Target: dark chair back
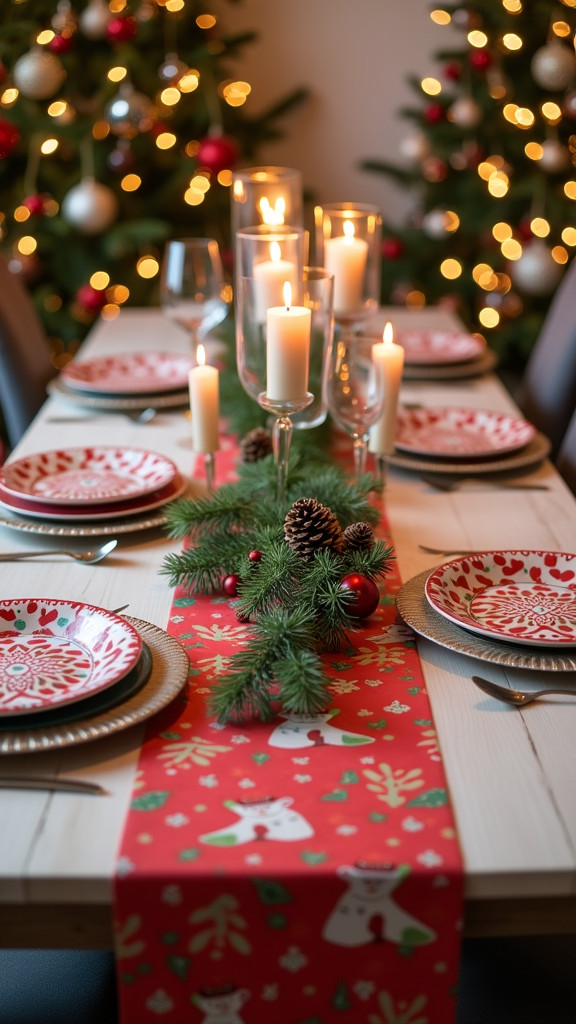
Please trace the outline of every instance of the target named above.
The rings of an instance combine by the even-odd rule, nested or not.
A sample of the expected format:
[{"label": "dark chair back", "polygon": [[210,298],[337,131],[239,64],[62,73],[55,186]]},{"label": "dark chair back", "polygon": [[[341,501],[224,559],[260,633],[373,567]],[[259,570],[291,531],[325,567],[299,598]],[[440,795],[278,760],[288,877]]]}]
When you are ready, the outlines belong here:
[{"label": "dark chair back", "polygon": [[32,301],[21,279],[10,271],[7,259],[0,253],[0,408],[6,431],[8,443],[12,447],[17,443],[46,398],[46,385],[56,372],[51,360],[48,341]]},{"label": "dark chair back", "polygon": [[552,441],[552,458],[556,457],[563,437],[576,405],[576,258],[568,268],[554,297],[521,380],[516,399],[525,416]]},{"label": "dark chair back", "polygon": [[561,445],[556,462],[556,467],[574,494],[576,495],[576,411],[570,422]]}]

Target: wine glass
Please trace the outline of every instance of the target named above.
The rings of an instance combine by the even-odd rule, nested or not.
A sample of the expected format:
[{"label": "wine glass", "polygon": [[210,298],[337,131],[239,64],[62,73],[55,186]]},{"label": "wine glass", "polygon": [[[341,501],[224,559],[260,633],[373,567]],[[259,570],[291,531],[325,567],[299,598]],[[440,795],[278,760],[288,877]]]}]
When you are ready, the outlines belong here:
[{"label": "wine glass", "polygon": [[192,347],[195,352],[197,340],[202,340],[208,332],[224,320],[229,309],[225,298],[225,281],[218,243],[214,238],[185,238],[168,241],[162,267],[161,296],[164,312],[190,333]]},{"label": "wine glass", "polygon": [[372,351],[377,339],[348,334],[334,338],[326,364],[326,392],[329,411],[337,424],[353,437],[354,474],[356,480],[365,471],[368,434],[371,426],[377,422],[382,414],[384,385],[380,364],[374,360]]}]

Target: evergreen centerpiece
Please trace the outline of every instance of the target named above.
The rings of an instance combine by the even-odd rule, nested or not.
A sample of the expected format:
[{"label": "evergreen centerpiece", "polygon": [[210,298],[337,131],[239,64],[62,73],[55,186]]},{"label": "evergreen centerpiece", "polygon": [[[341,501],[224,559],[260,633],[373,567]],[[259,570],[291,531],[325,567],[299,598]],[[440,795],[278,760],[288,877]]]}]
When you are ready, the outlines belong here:
[{"label": "evergreen centerpiece", "polygon": [[368,499],[375,482],[369,474],[352,484],[344,471],[318,453],[308,456],[296,445],[290,459],[286,505],[275,499],[276,468],[271,454],[239,464],[237,482],[223,486],[209,498],[192,501],[181,499],[168,508],[168,531],[172,537],[190,541],[184,552],[167,556],[162,570],[173,586],[180,585],[200,593],[223,592],[236,600],[237,619],[251,624],[252,642],[233,656],[227,673],[211,693],[210,708],[222,722],[254,717],[269,721],[278,703],[285,711],[308,715],[322,710],[330,703],[321,654],[350,644],[349,634],[358,628],[358,621],[374,611],[380,599],[376,582],[386,574],[394,557],[391,547],[374,537],[372,528],[381,513]]},{"label": "evergreen centerpiece", "polygon": [[395,164],[375,157],[362,163],[363,169],[384,175],[415,194],[415,207],[403,225],[384,224],[382,254],[382,303],[419,307],[439,303],[456,311],[473,331],[483,332],[507,369],[521,371],[534,344],[553,295],[576,246],[576,230],[574,226],[576,110],[575,0],[474,0],[437,6],[429,14],[438,32],[451,31],[444,47],[433,54],[439,65],[438,76],[411,76],[409,80],[418,101],[400,112],[413,126],[400,144],[401,161]]}]

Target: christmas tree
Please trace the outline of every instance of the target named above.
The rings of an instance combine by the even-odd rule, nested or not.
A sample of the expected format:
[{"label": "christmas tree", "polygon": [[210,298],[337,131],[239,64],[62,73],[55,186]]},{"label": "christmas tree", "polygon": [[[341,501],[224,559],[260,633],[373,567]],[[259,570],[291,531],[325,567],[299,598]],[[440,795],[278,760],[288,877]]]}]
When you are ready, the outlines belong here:
[{"label": "christmas tree", "polygon": [[234,163],[254,163],[259,144],[280,134],[278,119],[305,96],[300,89],[254,119],[243,110],[251,86],[227,71],[231,59],[256,36],[251,32],[229,38],[208,4],[194,0],[3,0],[0,21],[0,235],[2,249],[28,286],[53,345],[55,366],[68,360],[98,314],[113,317],[121,304],[146,305],[155,301],[163,244],[169,236],[215,236],[225,253],[229,242],[229,189]]},{"label": "christmas tree", "polygon": [[439,303],[455,310],[472,330],[483,334],[499,355],[502,367],[520,371],[529,355],[553,295],[576,246],[576,57],[574,51],[576,0],[477,0],[434,9],[430,17],[437,26],[450,25],[457,44],[433,54],[441,70],[440,77],[409,78],[419,103],[400,112],[414,126],[401,145],[403,163],[398,165],[371,158],[361,165],[415,191],[415,211],[402,227],[386,223],[383,238],[383,302],[416,306]]}]

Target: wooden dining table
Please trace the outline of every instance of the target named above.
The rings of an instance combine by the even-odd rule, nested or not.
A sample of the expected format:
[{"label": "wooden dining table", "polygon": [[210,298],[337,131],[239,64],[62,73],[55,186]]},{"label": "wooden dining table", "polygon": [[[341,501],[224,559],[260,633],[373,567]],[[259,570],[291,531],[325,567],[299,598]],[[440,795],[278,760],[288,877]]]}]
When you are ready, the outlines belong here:
[{"label": "wooden dining table", "polygon": [[[576,699],[559,695],[518,710],[484,695],[470,680],[474,672],[497,681],[531,685],[544,679],[571,683],[576,696],[576,673],[508,669],[455,651],[419,636],[418,649],[441,748],[464,861],[465,879],[465,935],[474,936],[576,932]],[[113,948],[112,908],[115,862],[129,805],[144,723],[99,739],[47,751],[0,755],[0,779],[26,774],[73,777],[99,783],[108,794],[98,796],[37,790],[0,789],[0,946],[18,948]],[[539,491],[498,487],[490,475],[479,481],[464,479],[459,489],[442,492],[421,479],[419,473],[393,464],[388,467],[384,501],[403,582],[447,560],[419,547],[576,551],[576,500],[546,458],[524,468],[514,482],[546,485]],[[173,596],[165,576],[159,573],[164,557],[178,546],[162,528],[122,533],[116,550],[100,565],[82,565],[60,556],[1,564],[1,598],[64,598],[112,609],[127,605],[126,614],[165,629]],[[117,411],[94,412],[56,394],[49,398],[10,458],[45,450],[95,444],[134,446],[162,453],[175,461],[183,474],[191,474],[196,462],[185,408],[162,408],[150,422],[139,425]],[[188,352],[187,334],[156,309],[126,309],[115,319],[98,321],[79,352],[78,360],[123,352]],[[462,377],[404,379],[400,401],[412,405],[455,406],[518,413],[514,401],[493,371]],[[32,551],[48,547],[82,550],[96,545],[98,538],[45,536],[0,525],[0,552]],[[459,325],[448,311],[389,309],[394,326],[457,329]],[[205,483],[200,473],[191,485],[201,494]]]}]

